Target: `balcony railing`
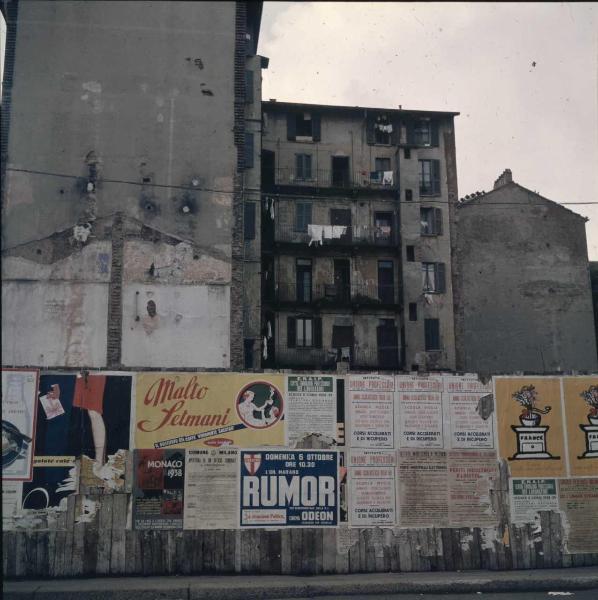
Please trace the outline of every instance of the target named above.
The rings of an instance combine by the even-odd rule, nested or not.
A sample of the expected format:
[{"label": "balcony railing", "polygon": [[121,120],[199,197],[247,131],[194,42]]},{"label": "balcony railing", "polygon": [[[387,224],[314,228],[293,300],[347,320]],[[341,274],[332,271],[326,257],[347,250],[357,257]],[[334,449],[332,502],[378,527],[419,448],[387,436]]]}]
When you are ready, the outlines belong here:
[{"label": "balcony railing", "polygon": [[[274,362],[277,368],[301,368],[330,369],[336,368],[337,361],[341,361],[341,349],[322,349],[304,347],[300,348],[281,348],[277,349]],[[353,369],[390,370],[400,370],[399,347],[393,347],[373,350],[350,349],[349,367]]]},{"label": "balcony railing", "polygon": [[321,246],[372,246],[389,247],[396,246],[398,242],[398,236],[392,227],[386,226],[354,225],[345,227],[344,233],[340,233],[341,230],[334,228],[339,226],[324,225],[315,227],[323,227],[323,230],[306,227],[304,231],[297,230],[295,226],[283,224],[277,221],[275,226],[274,241],[279,242],[311,245],[315,247]]},{"label": "balcony railing", "polygon": [[354,284],[350,285],[338,284],[298,285],[294,283],[279,282],[274,284],[274,289],[267,292],[265,300],[271,302],[310,305],[316,305],[323,308],[328,304],[332,306],[368,305],[375,306],[382,306],[398,304],[399,293],[395,286],[391,284],[386,285],[373,283],[367,284]]},{"label": "balcony railing", "polygon": [[268,187],[268,183],[280,186],[296,186],[318,188],[339,188],[343,189],[358,188],[385,189],[397,189],[397,178],[395,173],[391,171],[362,171],[352,175],[346,171],[324,170],[319,169],[301,170],[290,168],[277,168],[275,169],[263,169],[264,187]]}]

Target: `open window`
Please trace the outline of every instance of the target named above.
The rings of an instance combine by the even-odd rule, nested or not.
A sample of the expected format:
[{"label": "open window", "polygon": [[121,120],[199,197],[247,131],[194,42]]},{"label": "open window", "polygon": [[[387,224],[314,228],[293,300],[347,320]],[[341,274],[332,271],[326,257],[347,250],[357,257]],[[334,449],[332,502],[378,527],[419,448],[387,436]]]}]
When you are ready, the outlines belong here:
[{"label": "open window", "polygon": [[442,211],[440,208],[422,207],[420,211],[421,235],[426,236],[437,236],[442,234]]},{"label": "open window", "polygon": [[440,160],[419,160],[419,181],[420,195],[425,196],[440,195]]},{"label": "open window", "polygon": [[322,322],[321,317],[301,316],[287,317],[287,348],[322,348]]},{"label": "open window", "polygon": [[425,293],[445,293],[446,289],[445,264],[441,263],[423,262],[422,265],[422,291]]},{"label": "open window", "polygon": [[287,114],[287,139],[294,141],[320,141],[321,137],[321,120],[318,114],[310,112],[292,112]]}]

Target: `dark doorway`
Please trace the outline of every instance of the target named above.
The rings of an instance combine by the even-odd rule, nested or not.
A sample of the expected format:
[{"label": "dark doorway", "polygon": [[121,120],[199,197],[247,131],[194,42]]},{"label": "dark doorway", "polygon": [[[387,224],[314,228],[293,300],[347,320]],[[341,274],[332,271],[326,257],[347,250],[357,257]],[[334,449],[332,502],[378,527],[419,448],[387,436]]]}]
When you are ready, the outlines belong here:
[{"label": "dark doorway", "polygon": [[332,157],[332,185],[335,187],[348,187],[350,179],[349,157]]},{"label": "dark doorway", "polygon": [[378,262],[378,297],[381,302],[385,304],[394,304],[394,268],[393,261],[382,260]]},{"label": "dark doorway", "polygon": [[339,302],[349,303],[351,297],[350,290],[350,261],[347,259],[334,259],[334,281],[336,292],[336,297]]},{"label": "dark doorway", "polygon": [[344,226],[347,228],[344,234],[338,239],[342,242],[350,242],[352,238],[352,222],[351,209],[330,209],[330,221],[332,226]]},{"label": "dark doorway", "polygon": [[398,335],[397,328],[393,319],[382,319],[380,324],[377,328],[378,362],[379,367],[385,369],[397,369],[399,364],[398,353]]},{"label": "dark doorway", "polygon": [[262,189],[267,190],[271,189],[275,184],[275,152],[268,150],[261,150],[261,167]]},{"label": "dark doorway", "polygon": [[296,264],[296,274],[297,302],[304,303],[311,303],[312,295],[312,264],[311,259],[297,259]]}]

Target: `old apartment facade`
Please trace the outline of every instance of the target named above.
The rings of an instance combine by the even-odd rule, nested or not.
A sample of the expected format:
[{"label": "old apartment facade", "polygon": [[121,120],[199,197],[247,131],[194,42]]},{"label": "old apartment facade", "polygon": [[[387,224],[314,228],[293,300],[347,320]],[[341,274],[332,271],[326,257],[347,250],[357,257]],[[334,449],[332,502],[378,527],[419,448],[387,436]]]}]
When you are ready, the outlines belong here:
[{"label": "old apartment facade", "polygon": [[450,199],[456,197],[456,180],[453,119],[456,113],[431,112],[301,104],[272,101],[263,103],[262,161],[262,365],[270,368],[336,368],[338,362],[354,369],[454,369],[454,338],[450,260]]}]

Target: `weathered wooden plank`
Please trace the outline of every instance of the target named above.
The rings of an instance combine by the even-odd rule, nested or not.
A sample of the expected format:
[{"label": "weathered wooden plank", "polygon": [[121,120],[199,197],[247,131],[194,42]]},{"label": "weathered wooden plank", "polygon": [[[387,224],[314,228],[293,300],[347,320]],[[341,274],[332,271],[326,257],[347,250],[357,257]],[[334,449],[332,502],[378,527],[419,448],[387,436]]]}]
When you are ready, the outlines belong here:
[{"label": "weathered wooden plank", "polygon": [[355,573],[360,572],[361,535],[359,533],[355,536],[357,540],[355,544],[350,547],[348,557],[349,573]]},{"label": "weathered wooden plank", "polygon": [[552,568],[561,568],[563,563],[562,559],[563,547],[563,535],[561,514],[553,510],[550,514],[550,519],[552,542]]},{"label": "weathered wooden plank", "polygon": [[331,527],[324,529],[322,535],[322,573],[327,574],[332,574],[336,572],[336,560],[337,550],[336,529]]},{"label": "weathered wooden plank", "polygon": [[281,532],[281,573],[284,575],[293,574],[292,542],[291,529],[283,529]]},{"label": "weathered wooden plank", "polygon": [[552,542],[550,520],[550,511],[539,511],[540,520],[542,536],[543,556],[543,567],[548,568],[552,567]]},{"label": "weathered wooden plank", "polygon": [[[236,569],[235,557],[236,555],[236,532],[233,530],[225,530],[224,534],[223,565],[223,572],[230,573],[234,573]],[[280,563],[280,555],[278,559]],[[279,555],[280,553],[280,547],[279,549]]]},{"label": "weathered wooden plank", "polygon": [[110,569],[112,542],[113,503],[114,495],[105,494],[97,498],[100,503],[98,511],[98,532],[97,555],[97,564],[95,574],[105,575],[110,573]]}]

